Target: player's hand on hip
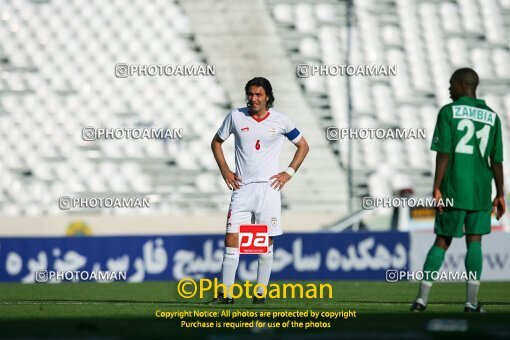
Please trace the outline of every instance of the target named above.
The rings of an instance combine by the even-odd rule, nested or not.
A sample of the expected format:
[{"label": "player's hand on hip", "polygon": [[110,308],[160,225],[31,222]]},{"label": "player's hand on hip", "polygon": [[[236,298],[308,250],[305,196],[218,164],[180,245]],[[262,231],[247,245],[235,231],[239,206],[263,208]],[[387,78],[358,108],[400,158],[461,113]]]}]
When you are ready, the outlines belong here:
[{"label": "player's hand on hip", "polygon": [[493,207],[492,211],[496,213],[496,217],[498,221],[503,215],[505,213],[506,207],[504,196],[496,196],[496,197],[493,201]]},{"label": "player's hand on hip", "polygon": [[442,214],[444,206],[443,207],[442,194],[439,189],[434,189],[433,192],[433,198],[436,203],[436,210],[440,213],[438,214]]},{"label": "player's hand on hip", "polygon": [[273,180],[271,183],[271,187],[280,191],[283,187],[291,178],[291,176],[286,172],[282,172],[278,174],[271,177],[270,176],[270,181]]},{"label": "player's hand on hip", "polygon": [[241,185],[241,178],[230,170],[227,170],[223,175],[223,177],[227,185],[230,190],[235,190],[240,189]]}]

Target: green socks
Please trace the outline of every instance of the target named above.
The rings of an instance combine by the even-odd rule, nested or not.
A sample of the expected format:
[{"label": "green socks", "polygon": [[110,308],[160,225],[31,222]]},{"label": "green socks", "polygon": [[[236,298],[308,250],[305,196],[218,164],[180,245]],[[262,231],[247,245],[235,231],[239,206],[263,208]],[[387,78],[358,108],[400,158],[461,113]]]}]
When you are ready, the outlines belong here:
[{"label": "green socks", "polygon": [[[480,278],[482,269],[483,259],[482,255],[481,242],[469,242],[467,246],[467,253],[465,259],[465,265],[468,277],[466,288],[466,303],[476,308],[478,304],[478,294],[480,283]],[[471,279],[470,273],[475,273],[476,277],[476,281]]]},{"label": "green socks", "polygon": [[[483,261],[481,245],[481,242],[469,242],[467,246],[467,253],[465,259],[465,266],[468,277],[467,286],[466,302],[472,306],[476,307],[478,303],[477,297],[480,283],[479,282],[481,274]],[[424,276],[429,272],[429,277],[425,276],[421,283],[416,301],[423,305],[426,305],[428,301],[428,297],[433,281],[430,273],[434,272],[438,272],[442,265],[445,255],[445,250],[434,245],[429,251],[423,268]],[[475,273],[476,278],[475,280],[471,279],[470,273]]]},{"label": "green socks", "polygon": [[429,276],[424,278],[421,282],[416,302],[426,306],[428,301],[428,297],[432,284],[431,272],[436,272],[440,269],[444,259],[445,255],[445,250],[441,248],[436,246],[432,246],[428,253],[423,269],[424,275],[426,275],[426,272],[429,272]]},{"label": "green socks", "polygon": [[438,272],[441,267],[444,260],[445,254],[445,250],[441,248],[436,246],[432,246],[428,253],[423,269],[425,275],[430,272],[428,278],[426,275],[424,280],[428,281],[432,281],[431,274],[433,272]]},{"label": "green socks", "polygon": [[467,246],[467,253],[465,259],[465,265],[468,277],[471,278],[470,273],[475,273],[477,282],[480,278],[482,269],[483,259],[482,255],[481,242],[469,242]]}]

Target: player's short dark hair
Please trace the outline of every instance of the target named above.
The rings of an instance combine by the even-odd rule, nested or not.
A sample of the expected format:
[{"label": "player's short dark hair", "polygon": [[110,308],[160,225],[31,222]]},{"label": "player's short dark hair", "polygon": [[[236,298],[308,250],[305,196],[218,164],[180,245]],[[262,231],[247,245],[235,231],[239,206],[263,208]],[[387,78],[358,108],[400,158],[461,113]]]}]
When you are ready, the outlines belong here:
[{"label": "player's short dark hair", "polygon": [[479,77],[477,73],[473,69],[466,67],[458,69],[453,73],[453,77],[457,79],[459,81],[461,81],[476,89],[479,83]]},{"label": "player's short dark hair", "polygon": [[245,92],[246,96],[248,95],[248,91],[251,86],[259,86],[263,88],[264,88],[266,94],[269,98],[267,102],[267,106],[268,108],[272,107],[275,99],[273,92],[272,87],[270,83],[266,78],[260,77],[256,77],[247,82],[247,83],[245,87]]}]

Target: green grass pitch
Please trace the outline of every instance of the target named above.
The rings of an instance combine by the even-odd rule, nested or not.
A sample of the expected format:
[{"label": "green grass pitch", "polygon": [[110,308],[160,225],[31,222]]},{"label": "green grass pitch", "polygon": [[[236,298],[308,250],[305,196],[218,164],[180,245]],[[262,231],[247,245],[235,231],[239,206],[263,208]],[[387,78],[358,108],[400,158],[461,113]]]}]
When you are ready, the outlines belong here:
[{"label": "green grass pitch", "polygon": [[[453,337],[480,336],[484,338],[493,337],[510,338],[510,282],[482,282],[479,298],[487,312],[486,314],[462,314],[465,298],[465,283],[436,283],[432,289],[429,304],[425,313],[408,313],[409,307],[417,292],[417,283],[407,282],[393,283],[361,281],[323,281],[333,285],[333,299],[277,299],[268,301],[266,305],[254,305],[247,299],[238,299],[233,306],[208,306],[203,303],[208,300],[178,298],[175,282],[119,283],[89,283],[41,284],[27,285],[15,283],[0,283],[0,322],[1,336],[11,337],[18,336],[25,337],[40,336],[65,338],[71,336],[87,337],[92,336],[131,338],[186,336],[193,338],[256,338],[263,334],[267,337],[318,338],[336,338],[340,336],[350,338],[381,337]],[[319,319],[330,322],[330,328],[311,328],[306,330],[298,328],[243,328],[234,330],[221,328],[205,329],[187,329],[181,327],[181,320],[156,318],[155,311],[221,311],[226,309],[252,311],[336,311],[347,310],[356,311],[356,318],[331,320]],[[187,318],[188,321],[202,320],[211,321],[215,319]],[[254,318],[229,320],[230,321],[250,321]],[[311,318],[298,320],[305,322]]]}]

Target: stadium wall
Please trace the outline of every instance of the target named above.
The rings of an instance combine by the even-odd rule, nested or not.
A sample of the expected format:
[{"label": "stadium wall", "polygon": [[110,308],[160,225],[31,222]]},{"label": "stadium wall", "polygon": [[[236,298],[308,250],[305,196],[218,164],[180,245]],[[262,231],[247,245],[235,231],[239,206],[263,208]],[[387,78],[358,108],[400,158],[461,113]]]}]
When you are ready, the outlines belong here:
[{"label": "stadium wall", "polygon": [[[168,236],[159,235],[155,236],[136,236],[94,237],[0,238],[0,281],[10,281],[30,283],[35,282],[36,272],[42,270],[62,272],[67,271],[91,271],[127,272],[127,280],[131,282],[177,280],[187,277],[191,277],[196,279],[218,277],[221,269],[224,250],[223,235],[180,235]],[[407,233],[392,232],[390,233],[290,233],[278,239],[274,252],[272,278],[276,280],[344,279],[367,280],[384,280],[386,269],[392,268],[402,270],[409,266],[409,238]],[[240,261],[238,275],[240,280],[256,280],[258,255],[243,255]]]},{"label": "stadium wall", "polygon": [[[20,236],[27,237],[31,236],[56,237],[68,235],[77,224],[88,230],[89,235],[100,236],[123,235],[155,235],[196,234],[221,234],[225,232],[225,227],[227,211],[214,214],[172,215],[150,216],[126,216],[84,215],[72,214],[57,217],[53,216],[23,217],[0,217],[0,236],[15,237]],[[297,213],[296,212],[282,212],[283,228],[285,232],[319,231],[324,226],[336,221],[340,216],[336,213]]]},{"label": "stadium wall", "polygon": [[[482,242],[483,263],[482,280],[510,280],[510,250],[507,245],[510,244],[510,233],[502,232],[494,232],[483,237]],[[431,233],[418,232],[414,233],[410,233],[410,246],[412,250],[410,254],[411,271],[416,271],[421,270],[427,254],[435,239],[435,235]],[[456,239],[454,238],[445,256],[442,270],[452,272],[465,271],[464,261],[466,253],[466,248],[465,239]]]},{"label": "stadium wall", "polygon": [[[76,237],[0,237],[0,281],[34,283],[37,270],[57,271],[126,272],[128,282],[179,280],[188,277],[196,279],[219,277],[224,249],[223,235],[219,234],[197,235],[110,236]],[[425,233],[389,232],[359,232],[355,233],[288,233],[277,240],[274,256],[272,280],[387,280],[387,270],[400,271],[420,271],[428,250],[434,239],[434,235]],[[510,280],[510,252],[506,246],[510,240],[510,233],[498,232],[485,237],[483,244],[484,253],[483,280]],[[447,253],[442,271],[464,272],[465,245],[462,239],[452,241],[451,249]],[[258,257],[254,255],[242,255],[239,266],[238,277],[242,281],[256,279]]]}]

